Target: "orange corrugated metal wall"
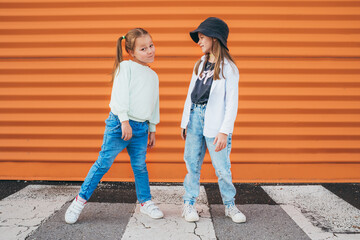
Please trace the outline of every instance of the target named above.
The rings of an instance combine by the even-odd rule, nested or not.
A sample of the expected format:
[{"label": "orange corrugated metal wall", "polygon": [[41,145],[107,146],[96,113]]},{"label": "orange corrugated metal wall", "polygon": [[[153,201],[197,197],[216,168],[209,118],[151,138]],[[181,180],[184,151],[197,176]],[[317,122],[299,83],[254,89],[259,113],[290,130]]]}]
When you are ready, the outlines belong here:
[{"label": "orange corrugated metal wall", "polygon": [[[181,1],[157,0],[153,1],[39,0],[0,0],[0,6],[0,143],[0,179],[53,180],[83,180],[92,163],[96,160],[101,144],[111,91],[110,76],[115,51],[116,39],[133,27],[143,27],[151,33],[157,50],[156,60],[152,67],[160,77],[161,122],[157,129],[157,147],[149,152],[147,161],[151,181],[182,181],[185,174],[185,166],[183,162],[183,143],[180,139],[180,118],[194,62],[201,56],[201,51],[189,38],[188,32],[209,16],[224,18],[230,27],[229,47],[237,62],[240,72],[239,114],[236,122],[231,159],[234,182],[360,182],[360,1],[285,1],[255,1],[251,0],[237,1]],[[104,180],[129,181],[133,179],[127,153],[121,153]],[[216,181],[216,177],[208,155],[202,168],[202,181]]]}]

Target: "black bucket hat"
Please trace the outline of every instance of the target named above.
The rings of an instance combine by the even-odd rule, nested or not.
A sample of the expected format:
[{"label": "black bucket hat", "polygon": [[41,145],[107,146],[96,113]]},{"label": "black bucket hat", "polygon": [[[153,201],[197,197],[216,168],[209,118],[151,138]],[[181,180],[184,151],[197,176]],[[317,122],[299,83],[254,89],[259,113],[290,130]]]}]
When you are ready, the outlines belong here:
[{"label": "black bucket hat", "polygon": [[190,35],[192,39],[197,44],[199,40],[198,36],[198,32],[199,32],[209,37],[213,37],[218,39],[223,46],[228,50],[227,45],[227,40],[229,32],[229,29],[226,23],[222,20],[218,18],[214,17],[209,17],[204,21],[200,24],[196,30],[190,32]]}]

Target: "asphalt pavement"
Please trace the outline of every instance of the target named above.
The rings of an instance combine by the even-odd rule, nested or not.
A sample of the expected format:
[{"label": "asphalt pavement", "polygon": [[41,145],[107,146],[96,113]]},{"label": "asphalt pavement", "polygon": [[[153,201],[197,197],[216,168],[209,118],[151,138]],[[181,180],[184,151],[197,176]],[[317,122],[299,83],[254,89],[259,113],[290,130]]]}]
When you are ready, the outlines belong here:
[{"label": "asphalt pavement", "polygon": [[184,239],[255,240],[292,240],[313,239],[320,240],[331,239],[354,240],[360,239],[360,183],[308,184],[235,184],[237,190],[236,199],[237,206],[247,217],[247,222],[242,224],[233,223],[230,218],[225,216],[220,194],[217,184],[211,183],[203,183],[196,206],[201,219],[195,223],[188,223],[181,217],[183,188],[181,184],[175,183],[151,183],[151,192],[154,200],[164,213],[164,219],[154,220],[139,212],[139,207],[136,201],[135,184],[126,182],[106,183],[100,184],[85,207],[77,223],[70,225],[65,223],[64,214],[71,201],[78,192],[81,182],[15,181],[0,181],[0,240],[27,239],[65,240],[69,239]]}]

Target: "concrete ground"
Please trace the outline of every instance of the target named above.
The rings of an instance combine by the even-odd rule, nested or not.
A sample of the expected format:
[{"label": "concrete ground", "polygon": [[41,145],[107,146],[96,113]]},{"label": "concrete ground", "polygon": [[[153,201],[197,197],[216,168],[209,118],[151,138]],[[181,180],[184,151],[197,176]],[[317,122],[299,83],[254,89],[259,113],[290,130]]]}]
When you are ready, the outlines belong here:
[{"label": "concrete ground", "polygon": [[81,183],[59,182],[44,182],[0,181],[0,240],[23,239],[44,239],[48,240],[67,239],[157,239],[217,239],[221,240],[242,239],[271,240],[334,239],[353,240],[360,239],[360,184],[342,184],[280,185],[236,184],[237,191],[236,200],[237,206],[247,217],[247,222],[242,224],[233,223],[230,218],[225,217],[221,198],[217,184],[202,184],[200,194],[196,206],[201,219],[195,223],[188,223],[181,217],[183,188],[180,184],[151,184],[153,199],[166,215],[163,219],[153,220],[139,212],[139,207],[137,203],[134,183],[101,183],[89,201],[76,224],[71,225],[64,223],[64,214],[72,199],[78,192]]}]

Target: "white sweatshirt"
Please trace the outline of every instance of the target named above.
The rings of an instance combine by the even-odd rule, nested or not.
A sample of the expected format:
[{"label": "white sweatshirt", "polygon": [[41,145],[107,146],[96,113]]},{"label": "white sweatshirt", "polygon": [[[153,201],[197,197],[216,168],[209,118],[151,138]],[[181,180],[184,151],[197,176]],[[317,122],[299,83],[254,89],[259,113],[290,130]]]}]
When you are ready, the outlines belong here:
[{"label": "white sweatshirt", "polygon": [[151,133],[156,131],[155,125],[159,123],[160,119],[159,108],[159,81],[158,76],[152,69],[147,66],[142,65],[133,61],[129,60],[120,62],[120,73],[118,70],[115,76],[112,91],[110,104],[109,105],[113,114],[118,115],[120,122],[131,120],[142,122],[149,121],[149,129]]}]

